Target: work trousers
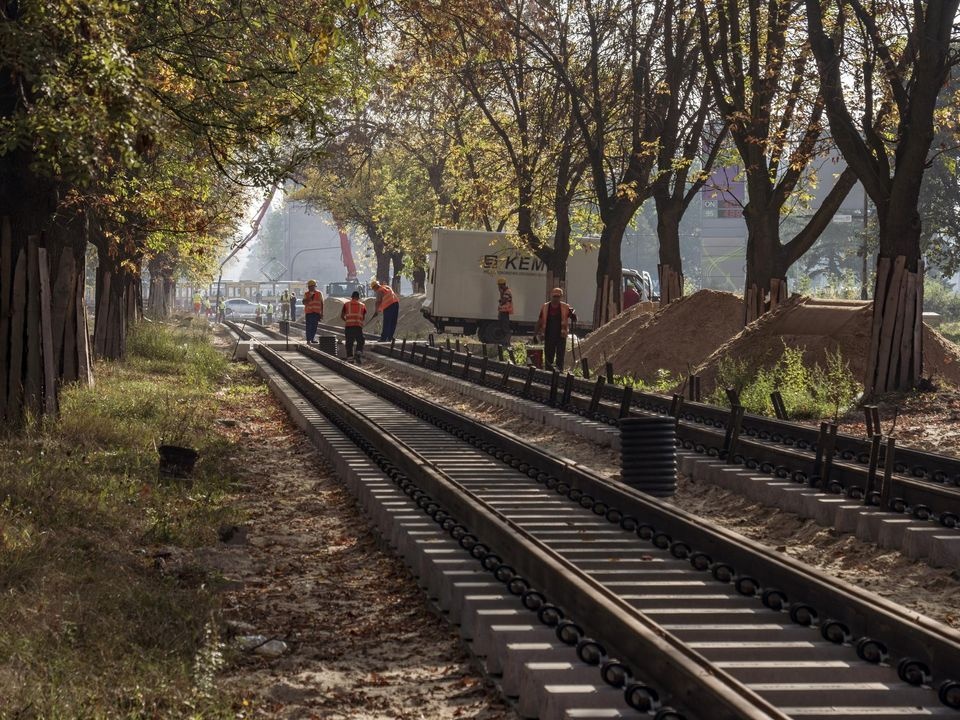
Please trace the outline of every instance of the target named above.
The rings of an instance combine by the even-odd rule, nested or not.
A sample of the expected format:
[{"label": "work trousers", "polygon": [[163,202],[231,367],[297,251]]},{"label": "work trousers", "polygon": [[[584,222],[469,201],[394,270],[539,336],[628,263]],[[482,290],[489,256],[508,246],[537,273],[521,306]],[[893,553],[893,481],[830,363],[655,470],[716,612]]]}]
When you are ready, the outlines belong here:
[{"label": "work trousers", "polygon": [[563,370],[566,345],[566,339],[558,335],[548,334],[544,336],[544,360],[545,366],[551,365],[559,370]]},{"label": "work trousers", "polygon": [[350,327],[345,327],[345,333],[346,355],[348,358],[353,356],[354,352],[354,345],[356,342],[356,348],[358,353],[363,351],[365,340],[363,333],[363,328],[359,326],[354,326]]},{"label": "work trousers", "polygon": [[510,316],[508,312],[498,312],[498,320],[501,331],[504,338],[502,342],[503,345],[510,345],[512,335],[511,331]]},{"label": "work trousers", "polygon": [[319,313],[305,313],[306,339],[309,344],[314,341],[317,331],[319,322],[321,317]]},{"label": "work trousers", "polygon": [[384,310],[382,314],[383,318],[382,333],[381,331],[380,341],[389,341],[393,339],[395,334],[398,320],[399,310],[399,303],[394,303]]},{"label": "work trousers", "polygon": [[296,321],[296,306],[295,302],[291,302],[289,308],[290,306],[290,321]]}]

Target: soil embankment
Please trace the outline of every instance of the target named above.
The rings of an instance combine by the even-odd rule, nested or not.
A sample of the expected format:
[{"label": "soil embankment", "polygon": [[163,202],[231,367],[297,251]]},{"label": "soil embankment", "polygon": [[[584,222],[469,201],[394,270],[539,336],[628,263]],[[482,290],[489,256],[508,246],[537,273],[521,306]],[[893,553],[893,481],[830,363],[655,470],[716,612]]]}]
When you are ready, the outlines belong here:
[{"label": "soil embankment", "polygon": [[[716,386],[718,366],[724,357],[744,363],[750,371],[772,365],[781,355],[785,346],[803,349],[805,363],[825,366],[827,353],[839,352],[856,378],[864,377],[869,351],[873,303],[862,301],[822,299],[795,296],[775,312],[769,313],[743,329],[704,360],[695,371],[700,375],[704,392],[709,392]],[[934,330],[925,324],[923,341],[924,351],[924,376],[931,377],[936,381],[954,386],[960,385],[960,350]]]},{"label": "soil embankment", "polygon": [[616,374],[630,374],[646,381],[655,381],[658,371],[664,370],[675,376],[684,375],[710,355],[713,351],[742,329],[742,301],[734,294],[712,290],[701,290],[653,313],[649,303],[633,308],[619,316],[585,340],[583,344],[583,354],[593,367],[601,367],[606,361],[612,362]]}]

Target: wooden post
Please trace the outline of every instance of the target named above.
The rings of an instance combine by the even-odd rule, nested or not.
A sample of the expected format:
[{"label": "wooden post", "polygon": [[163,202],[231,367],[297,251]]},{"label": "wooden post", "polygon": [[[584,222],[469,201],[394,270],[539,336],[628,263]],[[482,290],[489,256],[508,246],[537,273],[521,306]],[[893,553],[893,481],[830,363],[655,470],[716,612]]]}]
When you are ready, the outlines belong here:
[{"label": "wooden post", "polygon": [[9,352],[10,358],[9,383],[7,398],[7,411],[6,415],[8,419],[16,419],[21,416],[23,391],[22,367],[26,292],[26,254],[22,249],[18,254],[13,276],[12,292],[10,310],[11,317],[9,331]]},{"label": "wooden post", "polygon": [[10,344],[10,317],[12,274],[12,232],[9,216],[3,216],[0,220],[0,419],[6,415],[7,401],[7,383],[9,375],[9,367],[7,361]]},{"label": "wooden post", "polygon": [[43,248],[38,248],[38,264],[39,282],[38,289],[41,323],[40,327],[41,351],[43,367],[43,376],[44,410],[46,414],[54,414],[57,409],[57,386],[54,362],[55,358],[52,327],[51,310],[51,292],[47,251]]}]

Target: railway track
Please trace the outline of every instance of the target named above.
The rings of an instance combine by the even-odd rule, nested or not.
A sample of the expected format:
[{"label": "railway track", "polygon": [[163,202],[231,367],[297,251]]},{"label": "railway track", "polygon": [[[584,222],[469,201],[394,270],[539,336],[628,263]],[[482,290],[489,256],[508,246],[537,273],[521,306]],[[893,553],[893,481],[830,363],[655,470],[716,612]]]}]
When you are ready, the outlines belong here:
[{"label": "railway track", "polygon": [[[881,471],[883,456],[851,456],[861,439],[839,434],[832,453],[817,447],[822,437],[809,426],[750,415],[735,417],[721,408],[651,393],[636,393],[621,387],[611,387],[601,378],[590,380],[520,366],[422,342],[371,344],[370,349],[376,353],[481,386],[511,393],[526,399],[582,415],[615,428],[623,415],[666,414],[677,415],[678,444],[688,450],[744,467],[749,471],[796,484],[790,486],[844,499],[867,510],[889,511],[892,518],[904,518],[904,523],[894,522],[892,547],[898,547],[906,527],[906,518],[932,529],[942,526],[947,534],[957,528],[960,514],[960,493],[953,470],[959,459],[904,447],[890,453],[885,472]],[[907,463],[922,461],[928,469],[921,478],[907,473]],[[926,555],[928,539],[916,535],[918,551],[908,548],[911,554]],[[325,324],[320,330],[329,335],[342,335],[342,328]],[[878,528],[871,524],[864,537],[876,543]],[[955,553],[952,544],[936,551],[951,559]],[[833,512],[829,504],[817,511],[817,517]],[[852,515],[836,522],[848,523],[857,521]],[[936,541],[951,543],[948,535]],[[941,560],[952,565],[955,559]],[[821,524],[834,522],[825,518]]]},{"label": "railway track", "polygon": [[589,417],[616,427],[621,417],[641,414],[675,415],[678,419],[678,439],[684,448],[736,463],[751,469],[900,514],[906,514],[950,528],[960,527],[960,459],[902,447],[889,454],[888,482],[884,482],[886,456],[871,454],[871,444],[859,438],[839,433],[821,448],[822,435],[815,429],[800,424],[745,414],[738,418],[723,408],[649,392],[638,392],[608,384],[602,376],[591,381],[568,374],[563,375],[421,343],[400,343],[371,345],[373,352]]},{"label": "railway track", "polygon": [[[955,631],[818,572],[726,530],[705,527],[696,517],[532,447],[511,435],[440,407],[325,353],[302,345],[292,352],[260,345],[256,352],[298,395],[337,426],[356,446],[337,445],[343,458],[363,454],[393,481],[362,492],[369,511],[394,528],[394,538],[426,585],[447,601],[462,630],[511,695],[520,693],[520,714],[545,717],[768,718],[849,718],[960,717],[960,685],[948,676],[960,669],[960,636]],[[565,650],[576,662],[522,662]],[[600,689],[591,694],[562,688],[584,688],[583,673],[591,673]],[[594,711],[570,714],[578,702],[595,702]],[[462,572],[471,581],[457,586],[449,572]],[[529,677],[540,677],[542,690],[530,690]],[[397,523],[413,529],[402,539]],[[477,595],[462,585],[484,588]]]}]

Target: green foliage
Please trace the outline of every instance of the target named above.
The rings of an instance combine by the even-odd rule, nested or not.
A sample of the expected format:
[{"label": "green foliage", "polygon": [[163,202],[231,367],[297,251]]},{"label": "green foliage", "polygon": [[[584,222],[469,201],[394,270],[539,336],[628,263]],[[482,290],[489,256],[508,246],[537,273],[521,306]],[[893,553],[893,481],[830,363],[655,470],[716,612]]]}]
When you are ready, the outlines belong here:
[{"label": "green foliage", "polygon": [[944,283],[933,278],[927,277],[924,283],[924,310],[939,313],[945,322],[953,322],[960,321],[960,294],[952,290]]},{"label": "green foliage", "polygon": [[789,417],[803,419],[837,418],[854,404],[862,389],[839,350],[825,353],[826,368],[816,364],[811,367],[804,362],[804,349],[785,346],[782,354],[772,366],[752,370],[745,360],[723,358],[717,366],[717,387],[707,401],[724,407],[729,405],[725,390],[731,387],[738,391],[742,405],[750,412],[763,415],[775,415],[770,395],[776,391],[780,392]]},{"label": "green foliage", "polygon": [[653,382],[646,381],[633,375],[614,375],[614,384],[626,387],[631,387],[637,390],[664,393],[669,392],[678,385],[681,381],[680,377],[669,372],[668,370],[661,368],[656,371]]}]

